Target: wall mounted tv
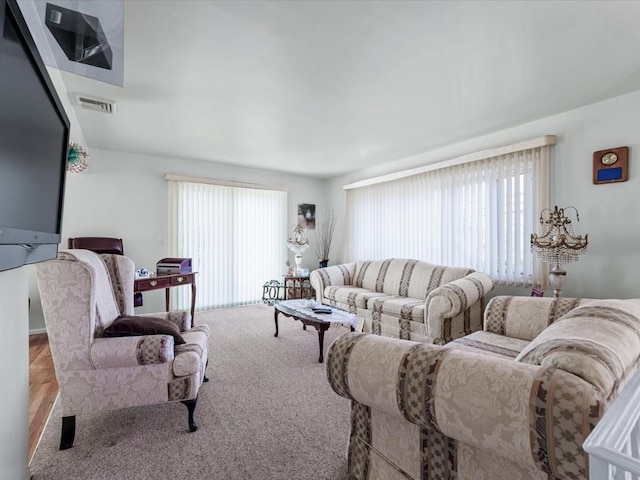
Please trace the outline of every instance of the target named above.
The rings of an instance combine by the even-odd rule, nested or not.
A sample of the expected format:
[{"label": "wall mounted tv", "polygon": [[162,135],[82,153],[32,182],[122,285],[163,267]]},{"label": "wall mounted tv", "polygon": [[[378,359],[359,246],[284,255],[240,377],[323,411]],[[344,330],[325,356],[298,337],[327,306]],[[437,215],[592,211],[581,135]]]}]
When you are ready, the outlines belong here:
[{"label": "wall mounted tv", "polygon": [[0,271],[54,258],[61,239],[62,214],[70,124],[16,0],[0,0]]}]

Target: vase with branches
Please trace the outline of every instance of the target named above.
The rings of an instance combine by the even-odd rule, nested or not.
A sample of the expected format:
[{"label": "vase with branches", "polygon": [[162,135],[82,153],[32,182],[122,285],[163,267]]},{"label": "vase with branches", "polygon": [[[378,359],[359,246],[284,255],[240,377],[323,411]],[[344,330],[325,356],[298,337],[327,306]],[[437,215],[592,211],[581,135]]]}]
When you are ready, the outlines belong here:
[{"label": "vase with branches", "polygon": [[333,235],[335,227],[335,215],[332,208],[328,208],[324,217],[320,222],[316,221],[316,228],[315,232],[316,242],[316,251],[318,258],[319,265],[321,268],[327,266],[329,259],[329,254]]}]

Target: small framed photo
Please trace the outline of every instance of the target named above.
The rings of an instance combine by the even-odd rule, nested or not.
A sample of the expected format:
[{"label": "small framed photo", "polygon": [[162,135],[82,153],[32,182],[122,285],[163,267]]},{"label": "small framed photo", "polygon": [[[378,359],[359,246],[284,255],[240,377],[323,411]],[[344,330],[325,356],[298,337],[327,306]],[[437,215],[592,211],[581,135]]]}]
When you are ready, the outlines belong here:
[{"label": "small framed photo", "polygon": [[315,213],[316,208],[315,204],[308,204],[298,204],[298,225],[305,229],[314,230],[315,228],[315,220],[316,222]]},{"label": "small framed photo", "polygon": [[531,294],[532,297],[543,297],[544,293],[544,291],[539,289],[533,288]]}]

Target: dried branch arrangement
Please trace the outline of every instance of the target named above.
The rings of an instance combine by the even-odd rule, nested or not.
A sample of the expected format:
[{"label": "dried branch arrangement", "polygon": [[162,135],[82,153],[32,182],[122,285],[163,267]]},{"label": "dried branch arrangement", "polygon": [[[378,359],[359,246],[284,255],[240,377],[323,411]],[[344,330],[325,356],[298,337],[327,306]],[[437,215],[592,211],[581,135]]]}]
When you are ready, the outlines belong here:
[{"label": "dried branch arrangement", "polygon": [[315,238],[316,236],[316,252],[319,260],[329,260],[329,253],[330,249],[335,227],[335,215],[332,208],[328,208],[325,217],[319,222],[316,221]]}]

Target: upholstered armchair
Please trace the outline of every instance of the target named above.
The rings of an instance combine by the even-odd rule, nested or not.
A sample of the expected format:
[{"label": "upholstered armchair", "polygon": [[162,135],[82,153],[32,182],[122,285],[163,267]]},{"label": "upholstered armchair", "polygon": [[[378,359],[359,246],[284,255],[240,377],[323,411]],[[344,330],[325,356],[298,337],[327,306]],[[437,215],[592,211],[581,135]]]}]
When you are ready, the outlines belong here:
[{"label": "upholstered armchair", "polygon": [[47,332],[60,392],[62,411],[62,431],[60,449],[71,448],[75,435],[76,416],[91,412],[166,402],[180,401],[187,406],[189,430],[196,431],[194,413],[201,384],[206,380],[205,370],[207,362],[209,329],[205,324],[191,328],[190,312],[179,311],[133,316],[133,298],[134,262],[125,256],[109,254],[100,255],[90,250],[60,250],[56,259],[38,264],[36,270]]},{"label": "upholstered armchair", "polygon": [[351,400],[351,429],[347,454],[349,474],[356,480],[456,479],[461,480],[588,480],[589,461],[581,445],[637,369],[640,355],[640,300],[600,300],[498,296],[489,301],[484,314],[484,329],[441,346],[354,332],[339,336],[329,348],[326,362],[328,380],[336,393]]}]

